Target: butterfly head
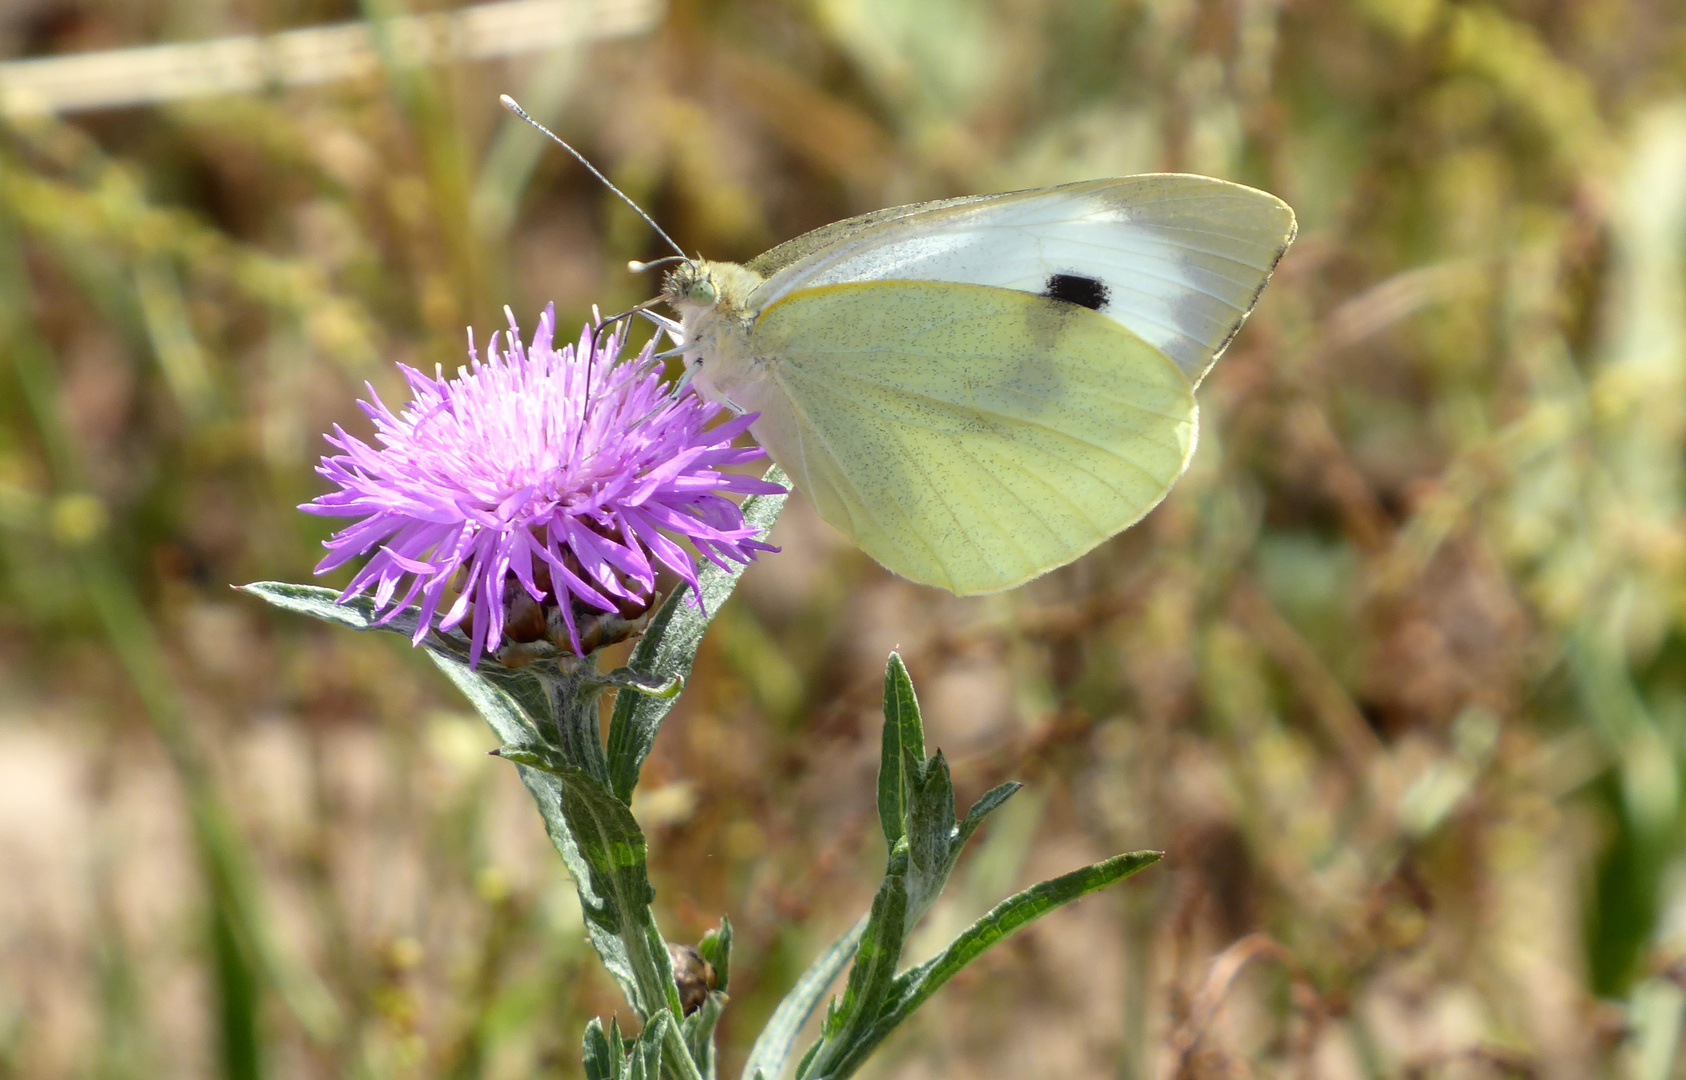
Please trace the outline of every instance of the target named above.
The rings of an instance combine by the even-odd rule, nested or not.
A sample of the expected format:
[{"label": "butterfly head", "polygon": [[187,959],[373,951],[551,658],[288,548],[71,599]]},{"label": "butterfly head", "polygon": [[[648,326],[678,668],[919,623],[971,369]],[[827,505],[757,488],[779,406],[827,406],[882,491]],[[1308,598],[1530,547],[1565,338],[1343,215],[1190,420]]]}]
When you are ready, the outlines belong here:
[{"label": "butterfly head", "polygon": [[685,340],[692,341],[711,330],[739,326],[746,330],[748,321],[752,321],[749,310],[750,295],[764,279],[738,264],[700,260],[687,260],[679,263],[664,277],[662,298],[676,313],[685,328]]},{"label": "butterfly head", "polygon": [[680,351],[685,358],[687,375],[708,398],[730,402],[727,390],[748,373],[749,336],[754,320],[750,297],[763,279],[757,274],[735,263],[686,260],[678,263],[663,279],[662,297],[679,318]]},{"label": "butterfly head", "polygon": [[665,275],[662,289],[663,299],[683,317],[695,311],[714,307],[719,300],[719,291],[715,282],[711,264],[704,261],[687,259],[681,262]]}]

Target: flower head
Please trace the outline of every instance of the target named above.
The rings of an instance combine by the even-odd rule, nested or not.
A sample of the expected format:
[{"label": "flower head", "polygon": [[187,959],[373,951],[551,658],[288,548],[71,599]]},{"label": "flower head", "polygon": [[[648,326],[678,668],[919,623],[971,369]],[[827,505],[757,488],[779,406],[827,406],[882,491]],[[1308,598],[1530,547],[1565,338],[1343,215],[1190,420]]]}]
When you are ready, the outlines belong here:
[{"label": "flower head", "polygon": [[[340,452],[323,458],[317,471],[339,487],[300,508],[318,515],[360,518],[331,537],[317,573],[327,572],[366,552],[373,555],[340,595],[340,603],[371,589],[383,623],[420,598],[415,643],[434,626],[446,631],[466,624],[471,664],[502,644],[511,610],[523,619],[539,604],[560,614],[574,653],[583,654],[579,621],[597,612],[629,619],[650,607],[659,563],[696,589],[695,564],[671,536],[683,538],[714,564],[745,563],[767,549],[724,493],[781,493],[779,486],[719,469],[763,457],[762,450],[731,445],[755,418],[749,414],[709,428],[721,408],[686,391],[674,396],[649,362],[653,344],[634,362],[621,362],[619,334],[592,344],[589,327],[577,344],[554,348],[554,306],[545,309],[530,345],[522,346],[513,316],[501,346],[495,332],[481,363],[470,335],[470,364],[450,378],[402,368],[414,397],[395,415],[374,392],[360,405],[375,425],[377,448],[336,427],[326,440]],[[446,607],[453,578],[459,590]]]}]

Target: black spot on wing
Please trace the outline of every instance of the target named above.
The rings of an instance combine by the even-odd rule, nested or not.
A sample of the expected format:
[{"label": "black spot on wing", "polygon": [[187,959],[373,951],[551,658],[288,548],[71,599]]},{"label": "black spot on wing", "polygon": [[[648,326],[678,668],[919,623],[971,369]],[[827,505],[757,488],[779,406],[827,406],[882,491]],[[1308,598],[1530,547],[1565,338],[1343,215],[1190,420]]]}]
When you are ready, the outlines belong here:
[{"label": "black spot on wing", "polygon": [[1044,295],[1050,298],[1075,304],[1096,311],[1103,309],[1109,300],[1109,290],[1103,282],[1095,278],[1079,275],[1054,273],[1047,280]]}]

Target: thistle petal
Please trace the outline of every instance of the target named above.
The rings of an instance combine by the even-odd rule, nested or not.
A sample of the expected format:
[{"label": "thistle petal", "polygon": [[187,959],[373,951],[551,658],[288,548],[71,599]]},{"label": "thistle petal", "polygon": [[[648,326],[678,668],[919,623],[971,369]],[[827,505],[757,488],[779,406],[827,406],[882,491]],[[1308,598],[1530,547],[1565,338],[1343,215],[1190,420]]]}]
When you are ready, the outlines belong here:
[{"label": "thistle petal", "polygon": [[[554,308],[547,307],[527,345],[513,319],[477,352],[469,333],[469,363],[450,377],[399,366],[412,400],[395,412],[370,389],[361,408],[374,430],[368,442],[336,427],[325,438],[333,450],[316,469],[335,488],[300,508],[312,514],[355,519],[329,539],[317,573],[334,570],[360,555],[369,556],[339,599],[372,592],[387,619],[420,600],[415,644],[431,629],[466,628],[472,663],[502,647],[505,587],[512,581],[536,602],[557,605],[576,653],[581,646],[575,609],[613,611],[617,602],[650,602],[661,565],[695,588],[696,564],[674,537],[721,566],[746,563],[772,547],[755,539],[727,494],[769,493],[784,490],[752,477],[720,470],[764,457],[760,449],[732,445],[756,417],[720,418],[720,407],[689,393],[672,396],[650,365],[653,342],[634,361],[622,362],[620,332],[598,340],[594,354],[589,326],[576,342],[557,347]],[[463,582],[453,598],[451,579]]]}]

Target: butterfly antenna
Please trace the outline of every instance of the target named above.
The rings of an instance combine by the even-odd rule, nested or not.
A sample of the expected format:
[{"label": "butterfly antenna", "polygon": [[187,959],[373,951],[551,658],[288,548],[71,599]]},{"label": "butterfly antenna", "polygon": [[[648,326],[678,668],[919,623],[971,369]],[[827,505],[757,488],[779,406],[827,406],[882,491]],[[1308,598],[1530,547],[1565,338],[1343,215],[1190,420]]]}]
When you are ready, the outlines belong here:
[{"label": "butterfly antenna", "polygon": [[628,262],[627,267],[630,272],[635,274],[642,273],[659,266],[671,263],[692,261],[686,256],[669,256],[647,262],[632,260]]},{"label": "butterfly antenna", "polygon": [[611,191],[625,202],[665,241],[672,247],[681,259],[686,258],[682,249],[649,215],[574,148],[532,117],[510,95],[504,94],[499,96],[501,103],[514,114],[561,146]]}]

